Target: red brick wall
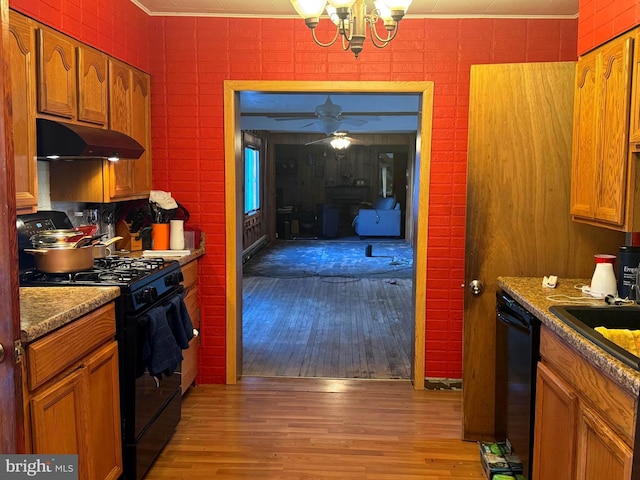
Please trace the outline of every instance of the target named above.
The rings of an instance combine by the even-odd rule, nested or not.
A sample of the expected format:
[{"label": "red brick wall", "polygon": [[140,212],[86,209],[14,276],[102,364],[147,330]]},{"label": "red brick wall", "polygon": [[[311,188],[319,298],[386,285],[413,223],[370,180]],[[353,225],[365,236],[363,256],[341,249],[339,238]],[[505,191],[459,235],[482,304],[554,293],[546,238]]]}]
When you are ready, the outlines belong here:
[{"label": "red brick wall", "polygon": [[207,255],[201,260],[200,281],[202,320],[201,383],[224,383],[225,374],[225,272],[223,110],[222,82],[226,79],[266,80],[379,80],[384,81],[431,80],[435,85],[429,231],[427,311],[426,375],[432,377],[461,378],[463,283],[468,93],[470,64],[576,60],[577,20],[495,20],[489,19],[403,20],[398,38],[387,49],[377,50],[367,43],[358,61],[338,47],[323,49],[314,44],[302,20],[221,19],[177,17],[149,17],[127,0],[10,0],[11,7],[152,74],[152,104],[154,188],[170,191],[191,213],[193,223],[200,225],[207,235]]},{"label": "red brick wall", "polygon": [[600,45],[635,26],[640,24],[640,0],[580,0],[579,5],[578,42],[578,53],[582,54]]},{"label": "red brick wall", "polygon": [[207,234],[207,255],[203,258],[200,279],[202,313],[203,317],[200,380],[206,382],[224,382],[225,340],[223,103],[222,82],[226,79],[266,80],[433,80],[435,87],[429,230],[426,352],[428,377],[461,378],[461,356],[464,248],[469,65],[480,63],[576,60],[577,20],[494,20],[490,19],[404,20],[399,35],[389,48],[380,51],[367,44],[358,61],[338,47],[324,49],[313,44],[307,28],[301,20],[184,18],[153,18],[152,29],[159,37],[152,43],[154,175],[154,187],[172,192],[190,211],[194,222],[199,224]]},{"label": "red brick wall", "polygon": [[149,29],[150,17],[128,0],[9,0],[10,7],[38,21],[54,28],[145,71],[149,70]]}]

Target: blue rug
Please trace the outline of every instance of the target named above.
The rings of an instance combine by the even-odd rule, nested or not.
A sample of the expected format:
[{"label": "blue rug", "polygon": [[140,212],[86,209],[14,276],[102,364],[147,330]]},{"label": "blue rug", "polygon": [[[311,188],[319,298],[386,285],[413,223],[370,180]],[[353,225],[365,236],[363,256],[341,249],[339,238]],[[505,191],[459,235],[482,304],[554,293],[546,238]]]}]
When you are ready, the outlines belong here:
[{"label": "blue rug", "polygon": [[[368,277],[391,278],[411,278],[413,273],[413,260],[412,247],[403,240],[367,239],[362,240],[356,239],[317,240],[299,239],[298,240],[278,241],[266,247],[244,264],[244,276],[261,276],[281,278],[289,278],[315,276],[332,277]],[[367,245],[371,245],[370,252],[371,256],[367,256]]]}]

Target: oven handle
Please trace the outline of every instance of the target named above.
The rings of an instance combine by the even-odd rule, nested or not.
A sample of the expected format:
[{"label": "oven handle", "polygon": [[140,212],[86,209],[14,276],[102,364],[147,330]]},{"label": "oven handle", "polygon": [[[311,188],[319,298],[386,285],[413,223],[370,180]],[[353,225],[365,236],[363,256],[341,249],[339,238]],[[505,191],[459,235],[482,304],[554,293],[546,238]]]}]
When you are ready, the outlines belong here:
[{"label": "oven handle", "polygon": [[141,326],[145,326],[148,322],[148,318],[145,313],[153,308],[164,306],[168,305],[168,300],[176,296],[180,296],[183,300],[186,294],[186,290],[184,286],[178,285],[171,294],[162,299],[160,302],[151,305],[142,312],[136,315],[136,320],[137,324]]}]

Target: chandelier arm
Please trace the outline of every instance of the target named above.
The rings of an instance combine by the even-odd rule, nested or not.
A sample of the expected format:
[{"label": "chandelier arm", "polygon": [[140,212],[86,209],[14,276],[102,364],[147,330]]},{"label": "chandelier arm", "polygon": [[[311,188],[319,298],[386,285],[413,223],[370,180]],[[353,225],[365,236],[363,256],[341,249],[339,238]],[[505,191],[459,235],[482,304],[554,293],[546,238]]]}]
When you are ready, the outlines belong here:
[{"label": "chandelier arm", "polygon": [[316,44],[323,47],[329,47],[336,43],[337,40],[340,35],[340,30],[337,26],[335,35],[333,39],[327,43],[324,43],[318,40],[318,39],[315,32],[315,28],[311,29],[312,33],[312,37]]},{"label": "chandelier arm", "polygon": [[396,23],[392,31],[387,30],[388,34],[386,38],[381,37],[376,30],[375,23],[371,22],[370,21],[369,26],[371,34],[371,42],[375,47],[379,48],[383,48],[387,46],[396,36],[398,32],[398,23]]}]

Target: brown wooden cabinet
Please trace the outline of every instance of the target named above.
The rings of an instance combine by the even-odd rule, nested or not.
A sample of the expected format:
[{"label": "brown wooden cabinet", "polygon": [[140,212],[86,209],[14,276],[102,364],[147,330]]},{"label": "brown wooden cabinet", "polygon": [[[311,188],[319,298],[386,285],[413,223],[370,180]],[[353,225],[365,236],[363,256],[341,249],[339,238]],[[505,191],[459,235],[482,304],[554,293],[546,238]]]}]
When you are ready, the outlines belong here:
[{"label": "brown wooden cabinet", "polygon": [[39,26],[37,30],[38,50],[38,112],[57,116],[72,120],[76,120],[77,71],[76,67],[75,42],[68,37],[44,26]]},{"label": "brown wooden cabinet", "polygon": [[110,128],[128,134],[140,143],[146,150],[139,159],[120,161],[110,165],[109,188],[109,199],[113,201],[147,197],[151,188],[150,119],[150,76],[116,60],[110,59],[109,64],[110,110]]},{"label": "brown wooden cabinet", "polygon": [[98,126],[107,126],[108,122],[108,59],[107,55],[97,50],[80,44],[77,48],[78,84],[78,120],[94,124]]},{"label": "brown wooden cabinet", "polygon": [[[195,329],[200,330],[200,313],[198,301],[198,289],[197,285],[198,267],[198,260],[193,260],[182,267],[182,270],[184,278],[183,285],[186,289],[186,293],[184,301]],[[200,336],[196,336],[190,341],[188,350],[183,351],[182,374],[182,394],[184,394],[190,385],[194,384],[197,375],[198,367],[198,356],[200,341]]]},{"label": "brown wooden cabinet", "polygon": [[139,159],[121,159],[115,163],[105,160],[85,160],[73,162],[50,162],[51,198],[58,201],[109,203],[137,199],[148,198],[151,189],[152,169],[151,161],[150,90],[150,76],[145,73],[116,60],[108,59],[109,128],[128,134],[139,142],[146,150]]},{"label": "brown wooden cabinet", "polygon": [[32,453],[61,454],[79,454],[79,477],[98,480],[119,478],[122,472],[122,453],[119,396],[118,353],[115,337],[115,309],[112,303],[96,310],[27,346],[26,355],[26,369],[28,373],[28,394],[25,406],[26,429]]},{"label": "brown wooden cabinet", "polygon": [[36,208],[38,203],[35,116],[36,109],[35,64],[35,31],[32,21],[10,10],[9,41],[9,69],[11,74],[12,92],[13,132],[16,197],[16,206],[19,212],[31,211]]},{"label": "brown wooden cabinet", "polygon": [[632,104],[630,128],[630,142],[634,143],[633,148],[636,151],[640,151],[640,28],[635,30],[635,34],[633,70],[632,95]]},{"label": "brown wooden cabinet", "polygon": [[634,196],[629,185],[631,177],[629,151],[629,130],[630,100],[634,35],[630,33],[617,38],[580,58],[577,65],[575,97],[571,198],[571,213],[576,220],[622,230],[627,229],[631,222],[631,207]]},{"label": "brown wooden cabinet", "polygon": [[637,400],[598,370],[547,328],[543,326],[540,339],[541,361],[538,366],[534,447],[533,480],[593,480],[605,478],[612,480],[630,480],[636,426]]}]

